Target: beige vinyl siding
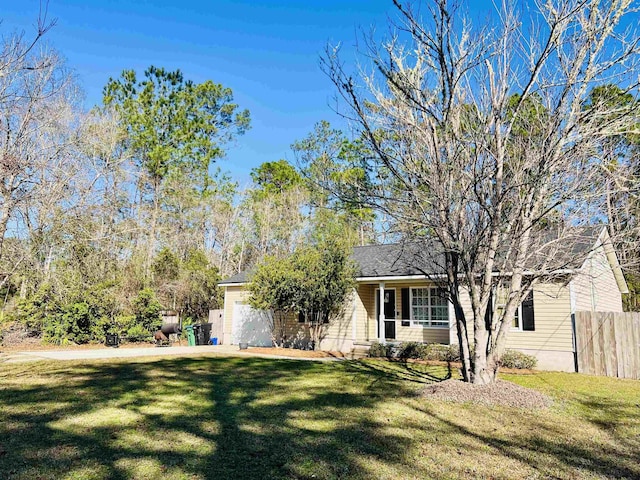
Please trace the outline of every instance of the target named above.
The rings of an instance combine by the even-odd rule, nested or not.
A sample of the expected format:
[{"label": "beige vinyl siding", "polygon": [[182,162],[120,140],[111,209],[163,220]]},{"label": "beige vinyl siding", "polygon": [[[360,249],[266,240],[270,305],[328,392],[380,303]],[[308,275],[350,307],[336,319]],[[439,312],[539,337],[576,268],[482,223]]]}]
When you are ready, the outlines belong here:
[{"label": "beige vinyl siding", "polygon": [[225,286],[224,309],[224,342],[230,345],[232,336],[233,309],[236,302],[243,302],[247,301],[248,293],[243,286]]},{"label": "beige vinyl siding", "polygon": [[[401,320],[410,318],[409,312],[402,312],[402,288],[412,288],[433,287],[435,284],[424,281],[419,282],[392,282],[385,282],[385,289],[395,289],[395,309],[398,314],[398,318],[396,318],[396,341],[411,341],[431,343],[449,343],[449,328],[424,327],[402,326]],[[376,296],[378,293],[379,284],[370,284],[368,285],[360,285],[359,290],[367,315],[368,329],[367,327],[368,338],[362,340],[358,334],[358,341],[375,341],[378,337],[378,333],[376,313]],[[449,320],[452,321],[451,314]]]},{"label": "beige vinyl siding", "polygon": [[539,284],[534,287],[533,300],[535,331],[524,331],[512,330],[508,333],[506,347],[516,349],[524,349],[536,351],[558,351],[573,352],[570,294],[569,287],[561,284]]},{"label": "beige vinyl siding", "polygon": [[[474,344],[473,333],[473,314],[470,297],[469,293],[467,289],[463,289],[460,293],[461,304],[468,324],[468,334],[470,343]],[[457,329],[454,313],[450,312],[450,326],[448,334],[449,338],[447,343],[452,344],[458,344]]]},{"label": "beige vinyl siding", "polygon": [[357,317],[358,301],[358,297],[356,292],[351,292],[348,295],[344,305],[342,315],[335,318],[327,325],[324,334],[320,347],[324,350],[337,351],[350,351],[353,347],[353,328],[354,304],[355,300],[356,315]]},{"label": "beige vinyl siding", "polygon": [[[368,342],[371,337],[371,327],[369,317],[372,303],[370,302],[373,295],[373,290],[370,285],[365,285],[359,284],[356,289],[357,293],[356,308],[356,342]],[[371,312],[371,316],[375,315],[375,312]]]},{"label": "beige vinyl siding", "polygon": [[603,246],[599,245],[585,261],[581,267],[580,273],[575,276],[573,280],[573,286],[576,297],[576,311],[598,311],[621,312],[623,311],[622,299],[618,285],[615,278],[613,270],[607,258],[605,250]]},{"label": "beige vinyl siding", "polygon": [[[570,296],[568,287],[560,284],[540,284],[534,291],[535,331],[510,331],[507,340],[507,348],[525,349],[535,351],[572,351],[572,337]],[[396,310],[398,314],[396,321],[396,341],[412,341],[432,343],[456,343],[457,339],[453,314],[451,309],[449,313],[450,328],[401,326],[401,318],[409,318],[408,312],[402,312],[402,288],[430,287],[434,284],[424,281],[413,282],[387,282],[385,286],[396,290]],[[375,309],[377,284],[358,284],[355,302],[356,342],[368,342],[377,340],[377,322]],[[328,326],[322,348],[325,349],[349,351],[353,343],[353,327],[352,322],[353,304],[350,299],[345,306],[344,318],[334,321]],[[225,339],[231,339],[233,307],[236,301],[247,301],[248,293],[242,286],[226,287],[224,311]],[[297,316],[292,316],[287,321],[286,334],[288,339],[309,339],[309,333],[305,324],[298,322]],[[463,306],[468,319],[473,320],[468,293],[464,292],[463,297]],[[472,341],[472,330],[470,336]]]},{"label": "beige vinyl siding", "polygon": [[[507,335],[507,348],[519,349],[559,351],[572,351],[572,333],[570,299],[569,288],[560,284],[538,284],[534,290],[534,308],[535,330],[531,331],[510,330]],[[464,314],[468,320],[469,340],[473,345],[473,316],[469,293],[465,291],[461,293]],[[457,332],[454,321],[450,318],[451,326],[449,342],[453,344],[457,343]]]},{"label": "beige vinyl siding", "polygon": [[[350,298],[345,307],[345,314],[343,318],[334,321],[327,326],[323,348],[326,344],[331,350],[342,349],[346,351],[350,351],[352,347],[352,325],[351,321],[352,309],[352,302]],[[247,302],[249,294],[247,290],[242,286],[226,286],[225,291],[224,314],[224,332],[226,343],[230,343],[233,323],[233,313],[234,305],[238,302]],[[310,339],[308,326],[303,323],[298,321],[298,315],[291,315],[286,319],[285,330],[286,340],[292,342],[296,340],[305,341]],[[363,304],[360,302],[359,316],[363,318],[365,317]]]},{"label": "beige vinyl siding", "polygon": [[[227,286],[225,289],[224,314],[224,333],[226,343],[230,343],[232,336],[233,315],[234,305],[238,302],[248,302],[249,293],[244,286]],[[298,322],[297,316],[291,315],[287,320],[285,327],[285,334],[288,340],[292,340],[296,338],[301,339],[308,339],[308,330],[304,328],[304,324]]]}]

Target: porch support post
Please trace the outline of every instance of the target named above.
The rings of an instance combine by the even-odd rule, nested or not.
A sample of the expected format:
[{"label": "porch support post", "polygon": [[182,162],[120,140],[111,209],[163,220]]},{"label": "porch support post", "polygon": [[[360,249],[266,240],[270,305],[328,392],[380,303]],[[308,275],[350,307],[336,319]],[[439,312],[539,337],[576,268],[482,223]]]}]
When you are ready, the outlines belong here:
[{"label": "porch support post", "polygon": [[357,306],[358,294],[356,288],[353,288],[352,295],[352,311],[351,315],[352,329],[352,341],[355,342],[357,341]]},{"label": "porch support post", "polygon": [[379,320],[378,318],[379,326],[379,333],[378,337],[379,342],[383,344],[386,343],[385,332],[385,325],[384,302],[384,293],[385,283],[380,281],[379,286]]}]

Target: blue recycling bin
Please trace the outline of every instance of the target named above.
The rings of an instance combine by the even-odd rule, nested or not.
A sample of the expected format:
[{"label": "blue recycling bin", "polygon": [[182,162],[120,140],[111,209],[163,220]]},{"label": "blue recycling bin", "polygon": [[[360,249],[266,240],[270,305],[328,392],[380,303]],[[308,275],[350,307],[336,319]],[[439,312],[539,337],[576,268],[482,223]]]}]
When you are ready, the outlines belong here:
[{"label": "blue recycling bin", "polygon": [[210,340],[212,345],[218,345],[218,338],[216,337],[212,337]]}]

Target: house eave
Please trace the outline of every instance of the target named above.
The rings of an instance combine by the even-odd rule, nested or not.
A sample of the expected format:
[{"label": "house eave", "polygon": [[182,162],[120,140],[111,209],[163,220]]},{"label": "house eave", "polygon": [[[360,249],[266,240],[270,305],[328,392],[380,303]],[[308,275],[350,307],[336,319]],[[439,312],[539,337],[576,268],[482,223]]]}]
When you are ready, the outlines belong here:
[{"label": "house eave", "polygon": [[428,280],[436,278],[446,278],[446,275],[429,275],[419,274],[421,275],[389,276],[378,276],[360,277],[356,277],[356,281],[359,283],[372,282],[399,281],[412,280]]},{"label": "house eave", "polygon": [[[421,275],[387,276],[374,276],[356,277],[356,281],[360,283],[371,282],[398,281],[413,280],[443,280],[447,278],[447,275],[443,274],[436,275],[420,274]],[[543,272],[528,270],[523,272],[523,275],[528,276],[538,275],[541,276],[564,275],[571,275],[576,273],[577,269],[559,269],[548,272]],[[508,272],[495,272],[491,275],[495,277],[506,276],[510,276],[514,273],[510,271]]]}]

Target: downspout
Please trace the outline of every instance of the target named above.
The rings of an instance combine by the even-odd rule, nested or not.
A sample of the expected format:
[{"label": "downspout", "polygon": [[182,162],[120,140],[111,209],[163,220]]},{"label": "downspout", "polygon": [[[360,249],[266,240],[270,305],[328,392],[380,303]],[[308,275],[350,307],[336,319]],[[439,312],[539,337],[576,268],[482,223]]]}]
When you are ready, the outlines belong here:
[{"label": "downspout", "polygon": [[576,320],[575,316],[576,312],[576,306],[577,302],[575,289],[573,279],[569,283],[570,305],[571,318],[572,340],[572,349],[574,364],[574,371],[578,373],[577,347],[576,338]]}]

